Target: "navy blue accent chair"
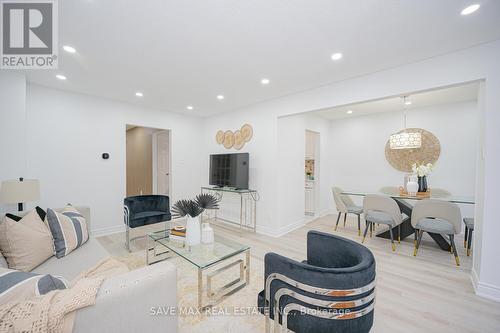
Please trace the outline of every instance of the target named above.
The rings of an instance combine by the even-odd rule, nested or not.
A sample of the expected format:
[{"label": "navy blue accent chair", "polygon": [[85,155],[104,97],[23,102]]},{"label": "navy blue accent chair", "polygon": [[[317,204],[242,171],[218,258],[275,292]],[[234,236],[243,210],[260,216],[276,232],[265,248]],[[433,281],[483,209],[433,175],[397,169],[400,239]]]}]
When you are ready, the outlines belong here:
[{"label": "navy blue accent chair", "polygon": [[139,196],[132,196],[124,199],[124,222],[126,226],[126,247],[130,252],[130,241],[134,239],[129,238],[129,229],[172,220],[171,219],[169,197],[162,195],[141,195]]},{"label": "navy blue accent chair", "polygon": [[376,274],[374,257],[371,251],[363,245],[341,237],[317,231],[309,231],[307,237],[307,260],[299,262],[274,253],[265,254],[265,289],[258,294],[258,305],[260,312],[266,315],[266,331],[271,332],[273,324],[275,330],[279,329],[278,324],[282,324],[286,328],[298,333],[354,332],[358,333],[369,332],[373,324],[375,293],[375,280]]}]

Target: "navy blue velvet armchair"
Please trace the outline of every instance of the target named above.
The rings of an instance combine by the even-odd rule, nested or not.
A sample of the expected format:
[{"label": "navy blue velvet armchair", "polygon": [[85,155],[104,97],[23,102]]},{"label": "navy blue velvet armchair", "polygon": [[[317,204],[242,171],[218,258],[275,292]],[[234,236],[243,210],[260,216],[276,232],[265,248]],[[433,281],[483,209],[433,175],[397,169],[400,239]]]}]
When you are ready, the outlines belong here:
[{"label": "navy blue velvet armchair", "polygon": [[146,225],[163,222],[171,220],[171,217],[169,201],[169,197],[162,195],[143,195],[139,196],[135,196],[124,198],[124,222],[126,226],[126,247],[130,252],[130,240],[129,233],[130,229]]},{"label": "navy blue velvet armchair", "polygon": [[313,332],[317,333],[330,332],[354,332],[358,333],[369,332],[373,324],[375,293],[375,260],[372,252],[362,245],[344,238],[316,231],[310,231],[307,236],[307,261],[298,262],[274,253],[268,253],[265,257],[265,288],[258,296],[259,309],[266,315],[266,332],[270,332],[272,318],[274,322],[274,331],[279,331],[280,322],[283,329],[289,329],[295,332]]}]

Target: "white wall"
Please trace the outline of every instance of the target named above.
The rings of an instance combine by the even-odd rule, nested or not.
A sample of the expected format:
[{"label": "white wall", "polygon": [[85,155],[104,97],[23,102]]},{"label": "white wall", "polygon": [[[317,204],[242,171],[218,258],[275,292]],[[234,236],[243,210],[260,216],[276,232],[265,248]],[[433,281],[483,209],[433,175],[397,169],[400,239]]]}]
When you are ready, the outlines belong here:
[{"label": "white wall", "polygon": [[500,149],[500,101],[497,96],[500,89],[500,68],[497,63],[500,56],[500,41],[497,41],[418,62],[343,81],[230,112],[208,119],[205,128],[205,139],[208,144],[208,152],[221,151],[214,138],[216,131],[221,128],[239,128],[243,122],[250,122],[254,127],[254,134],[259,138],[249,145],[251,159],[260,162],[254,164],[251,182],[263,194],[262,201],[258,205],[258,230],[267,231],[273,235],[279,224],[278,209],[275,198],[285,194],[277,186],[276,179],[282,171],[275,166],[279,165],[276,123],[278,117],[388,97],[448,86],[478,80],[485,80],[484,107],[480,116],[484,118],[484,142],[479,143],[480,149],[485,151],[479,157],[484,158],[484,170],[478,170],[478,178],[484,178],[484,188],[476,188],[476,197],[485,199],[481,206],[483,216],[476,214],[476,230],[483,233],[482,242],[473,246],[483,248],[474,254],[474,273],[477,277],[474,284],[479,294],[500,300],[500,266],[496,265],[495,253],[500,253],[500,243],[497,238],[500,233],[497,208],[500,197],[498,190],[500,186],[500,157],[498,153]]},{"label": "white wall", "polygon": [[[403,128],[403,112],[389,112],[342,119],[332,122],[331,132],[329,145],[330,151],[335,157],[332,162],[333,183],[344,189],[362,190],[375,192],[383,186],[399,186],[403,185],[404,172],[398,171],[389,164],[385,157],[385,145],[390,135]],[[441,147],[441,155],[432,173],[428,177],[429,186],[448,190],[455,196],[474,196],[475,190],[475,172],[477,141],[477,102],[468,103],[449,104],[412,110],[407,112],[407,119],[408,127],[414,127],[426,129],[432,133],[439,139]]]},{"label": "white wall", "polygon": [[[226,150],[222,145],[218,145],[215,140],[215,135],[218,130],[238,130],[243,124],[248,123],[252,125],[254,129],[253,138],[239,152],[248,152],[250,157],[249,165],[249,187],[258,190],[261,198],[257,204],[257,230],[264,233],[272,233],[278,228],[277,215],[275,210],[276,196],[276,184],[275,170],[277,170],[275,159],[277,151],[277,119],[262,113],[236,113],[230,116],[226,114],[207,118],[204,123],[204,139],[205,151],[203,164],[204,168],[202,181],[204,185],[208,185],[209,167],[209,154],[219,153],[238,152],[234,150]],[[233,211],[233,218],[236,213],[230,205],[224,205]]]},{"label": "white wall", "polygon": [[[27,158],[29,166],[26,174],[30,177],[40,179],[41,185],[41,200],[37,204],[43,207],[59,207],[69,202],[80,205],[89,205],[92,210],[92,227],[94,231],[103,233],[123,229],[123,201],[126,191],[126,147],[125,142],[126,124],[131,124],[156,128],[170,129],[172,133],[172,201],[199,193],[202,163],[201,119],[155,110],[144,109],[118,102],[71,93],[29,84],[27,88],[26,110],[27,116],[27,126],[21,130],[28,132],[28,144],[26,149],[19,147]],[[24,175],[11,171],[9,175],[2,169],[0,180]],[[16,110],[9,110],[10,123],[19,126],[14,119]],[[102,160],[101,155],[104,151],[110,154],[110,160]],[[7,147],[4,141],[1,151],[2,157]]]},{"label": "white wall", "polygon": [[[30,175],[26,173],[28,163],[25,152],[27,133],[24,126],[26,118],[26,84],[24,75],[13,71],[8,71],[2,70],[0,73],[0,177],[0,181],[7,179],[16,179],[22,176],[28,179]],[[0,213],[10,210],[17,210],[17,205],[7,205],[0,203]]]},{"label": "white wall", "polygon": [[315,163],[319,165],[318,172],[315,176],[315,189],[316,215],[320,215],[329,209],[329,166],[330,156],[328,147],[330,122],[325,119],[311,115],[298,115],[296,116],[282,117],[278,118],[278,154],[277,165],[279,170],[278,179],[278,190],[280,194],[277,198],[277,207],[279,226],[273,234],[280,235],[304,224],[306,220],[304,215],[305,197],[304,187],[305,179],[304,169],[305,157],[305,133],[307,129],[319,134],[319,156],[315,156]]}]

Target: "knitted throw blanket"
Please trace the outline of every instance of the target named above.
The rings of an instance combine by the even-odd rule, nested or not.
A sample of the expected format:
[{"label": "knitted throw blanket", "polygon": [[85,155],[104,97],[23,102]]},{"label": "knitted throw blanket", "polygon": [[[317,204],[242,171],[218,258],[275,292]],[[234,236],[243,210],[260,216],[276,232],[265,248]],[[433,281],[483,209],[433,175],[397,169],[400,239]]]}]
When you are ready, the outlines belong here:
[{"label": "knitted throw blanket", "polygon": [[53,291],[41,296],[28,300],[0,305],[0,332],[45,333],[64,333],[72,331],[75,312],[73,311],[95,304],[96,296],[101,284],[106,278],[128,272],[129,270],[125,264],[113,258],[105,258],[92,268],[80,274],[72,283],[71,288],[61,290]]}]

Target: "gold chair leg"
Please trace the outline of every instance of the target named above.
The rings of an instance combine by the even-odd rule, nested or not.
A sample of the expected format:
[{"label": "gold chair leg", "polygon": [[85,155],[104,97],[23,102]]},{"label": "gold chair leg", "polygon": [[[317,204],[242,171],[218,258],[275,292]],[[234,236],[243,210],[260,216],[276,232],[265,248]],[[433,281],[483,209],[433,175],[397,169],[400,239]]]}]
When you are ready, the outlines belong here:
[{"label": "gold chair leg", "polygon": [[467,248],[467,242],[464,238],[464,248]]},{"label": "gold chair leg", "polygon": [[455,256],[456,265],[459,266],[460,266],[460,261],[458,256]]},{"label": "gold chair leg", "polygon": [[471,250],[469,249],[467,249],[467,256],[471,256],[470,255]]},{"label": "gold chair leg", "polygon": [[394,243],[390,243],[392,244],[392,250],[393,252],[397,249],[396,248]]},{"label": "gold chair leg", "polygon": [[415,256],[416,258],[417,252],[416,242],[415,241],[414,247],[414,251],[413,256]]}]

